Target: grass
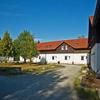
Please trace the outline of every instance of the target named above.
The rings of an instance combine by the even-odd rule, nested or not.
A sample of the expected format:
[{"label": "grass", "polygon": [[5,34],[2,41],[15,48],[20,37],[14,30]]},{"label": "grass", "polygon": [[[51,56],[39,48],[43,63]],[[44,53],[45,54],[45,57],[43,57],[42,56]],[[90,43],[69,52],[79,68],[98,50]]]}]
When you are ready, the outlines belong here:
[{"label": "grass", "polygon": [[[33,72],[39,74],[49,71],[54,70],[58,68],[64,67],[64,66],[57,64],[49,64],[45,65],[33,64],[12,64],[9,63],[5,64],[0,64],[0,68],[3,72],[7,73],[11,73],[15,72],[16,74],[16,70],[15,70],[16,68],[18,72],[19,72],[22,71],[20,72],[26,73]],[[14,71],[11,70],[15,69],[14,70]],[[18,71],[18,70],[19,70],[19,71]]]},{"label": "grass", "polygon": [[78,94],[79,98],[82,98],[82,100],[100,100],[96,89],[95,88],[91,88],[83,87],[79,84],[81,84],[81,82],[79,78],[77,78],[74,83],[74,86],[77,92],[77,96]]},{"label": "grass", "polygon": [[33,66],[24,67],[21,69],[25,72],[34,72],[39,74],[44,73],[44,72],[53,70],[59,68],[64,67],[61,65],[53,64],[49,64],[47,65],[41,65],[35,66],[37,65]]},{"label": "grass", "polygon": [[100,100],[98,94],[97,90],[95,89],[97,88],[93,88],[85,87],[81,86],[81,79],[82,75],[81,77],[82,73],[81,73],[83,69],[84,71],[85,68],[82,67],[82,69],[80,72],[80,75],[75,79],[74,84],[75,89],[77,92],[78,97],[83,100]]}]

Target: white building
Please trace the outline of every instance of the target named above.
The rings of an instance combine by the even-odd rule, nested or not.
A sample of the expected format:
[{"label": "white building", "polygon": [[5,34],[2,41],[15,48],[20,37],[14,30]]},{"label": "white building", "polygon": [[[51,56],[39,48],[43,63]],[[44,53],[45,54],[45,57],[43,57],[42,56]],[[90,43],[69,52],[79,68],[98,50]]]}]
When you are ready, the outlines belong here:
[{"label": "white building", "polygon": [[94,16],[90,17],[89,22],[89,41],[90,55],[90,65],[93,71],[94,71],[98,74],[100,75],[100,0],[97,0],[97,4],[96,9]]},{"label": "white building", "polygon": [[46,42],[40,43],[37,45],[37,49],[38,49],[40,53],[38,57],[33,60],[35,62],[44,62],[46,61],[48,63],[60,63],[75,64],[87,64],[88,62],[87,60],[89,51],[88,48],[88,39],[84,38],[80,39],[66,40],[58,41]]}]

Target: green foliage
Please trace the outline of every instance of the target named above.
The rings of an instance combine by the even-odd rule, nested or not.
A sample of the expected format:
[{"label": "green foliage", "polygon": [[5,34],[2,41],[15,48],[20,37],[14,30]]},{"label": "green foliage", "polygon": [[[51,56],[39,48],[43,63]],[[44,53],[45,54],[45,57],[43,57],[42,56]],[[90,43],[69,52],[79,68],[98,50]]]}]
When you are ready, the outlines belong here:
[{"label": "green foliage", "polygon": [[13,55],[13,47],[12,40],[9,33],[7,31],[6,33],[5,31],[4,36],[2,40],[2,43],[1,44],[3,45],[2,50],[2,55],[6,57],[14,56]]},{"label": "green foliage", "polygon": [[77,77],[74,82],[74,86],[77,92],[77,96],[78,95],[80,99],[85,100],[100,100],[97,92],[95,88],[90,88],[81,86],[81,79],[80,81],[79,77]]},{"label": "green foliage", "polygon": [[[31,62],[31,58],[36,57],[38,54],[39,53],[36,48],[36,44],[33,37],[30,32],[26,31],[23,31],[18,37],[18,38],[13,41],[12,40],[10,36],[9,32],[5,32],[3,37],[2,40],[0,38],[0,56],[7,57],[5,58],[14,57],[14,60],[18,61],[19,60],[19,56],[22,56],[23,57],[25,62],[26,62],[26,59],[30,59]],[[7,60],[6,58],[5,60]]]},{"label": "green foliage", "polygon": [[19,61],[20,52],[19,51],[20,47],[19,49],[19,43],[17,39],[16,38],[13,42],[13,48],[14,46],[13,50],[14,54],[13,52],[14,59],[15,61]]},{"label": "green foliage", "polygon": [[[34,39],[30,32],[26,31],[25,31],[21,33],[20,34],[15,42],[15,47],[17,51],[18,49],[17,53],[19,53],[21,57],[22,56],[24,59],[24,61],[25,63],[27,58],[32,59],[30,58],[34,57],[38,55],[38,52],[36,48],[36,43],[35,45]],[[19,45],[16,45],[17,44]]]},{"label": "green foliage", "polygon": [[[79,98],[79,99],[84,100],[100,100],[97,92],[96,88],[91,88],[87,86],[83,86],[82,83],[82,74],[83,76],[82,71],[87,70],[87,67],[86,66],[82,66],[80,73],[80,75],[75,79],[74,83],[74,87],[76,91]],[[90,75],[88,77],[90,78],[94,76],[94,74],[92,73],[86,72],[88,73],[84,73]]]},{"label": "green foliage", "polygon": [[0,56],[2,56],[3,52],[3,44],[1,39],[0,41]]}]

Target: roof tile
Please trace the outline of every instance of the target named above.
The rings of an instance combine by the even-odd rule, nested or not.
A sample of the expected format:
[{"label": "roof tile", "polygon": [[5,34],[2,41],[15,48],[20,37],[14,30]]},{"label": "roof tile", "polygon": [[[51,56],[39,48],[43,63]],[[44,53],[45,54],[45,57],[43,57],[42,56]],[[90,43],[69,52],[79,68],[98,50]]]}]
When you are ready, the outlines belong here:
[{"label": "roof tile", "polygon": [[37,44],[37,49],[40,51],[46,50],[44,51],[49,50],[54,50],[60,45],[64,42],[65,43],[69,45],[75,49],[87,49],[88,47],[88,39],[86,38],[83,38],[81,39],[66,40],[56,41],[48,42],[44,42]]}]

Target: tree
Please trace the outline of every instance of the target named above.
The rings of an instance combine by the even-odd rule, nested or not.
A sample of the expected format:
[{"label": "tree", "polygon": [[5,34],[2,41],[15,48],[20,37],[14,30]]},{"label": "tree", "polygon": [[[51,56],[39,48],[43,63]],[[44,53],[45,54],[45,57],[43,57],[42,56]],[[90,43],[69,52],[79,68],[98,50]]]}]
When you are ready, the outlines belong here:
[{"label": "tree", "polygon": [[31,60],[33,56],[34,57],[38,55],[38,52],[36,48],[36,44],[33,37],[30,32],[26,31],[23,32],[19,34],[21,35],[19,35],[17,40],[19,51],[20,57],[21,55],[24,59],[24,63],[26,63],[26,60],[27,58]]},{"label": "tree", "polygon": [[2,44],[3,46],[2,51],[3,49],[2,55],[6,57],[7,58],[13,56],[13,47],[12,40],[10,36],[9,32],[5,32],[2,40]]},{"label": "tree", "polygon": [[3,52],[3,44],[1,39],[0,41],[0,56],[2,56]]},{"label": "tree", "polygon": [[20,54],[19,49],[20,49],[19,46],[19,42],[16,38],[13,42],[13,56],[15,61],[18,61],[19,59]]}]

